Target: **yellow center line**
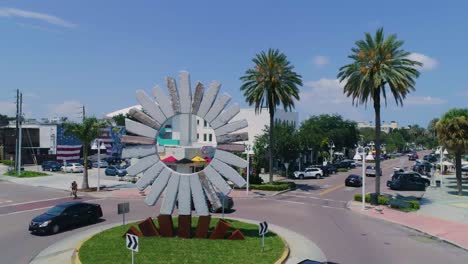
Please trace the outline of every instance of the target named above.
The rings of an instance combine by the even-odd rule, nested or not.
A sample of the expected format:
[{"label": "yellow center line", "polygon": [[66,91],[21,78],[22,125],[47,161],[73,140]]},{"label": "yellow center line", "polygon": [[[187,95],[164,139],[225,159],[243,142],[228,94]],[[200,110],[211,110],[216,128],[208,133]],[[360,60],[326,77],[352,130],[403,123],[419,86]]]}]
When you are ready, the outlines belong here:
[{"label": "yellow center line", "polygon": [[336,190],[341,188],[345,186],[345,184],[342,184],[335,186],[327,189],[319,193],[318,195],[322,195],[321,196],[329,193]]}]

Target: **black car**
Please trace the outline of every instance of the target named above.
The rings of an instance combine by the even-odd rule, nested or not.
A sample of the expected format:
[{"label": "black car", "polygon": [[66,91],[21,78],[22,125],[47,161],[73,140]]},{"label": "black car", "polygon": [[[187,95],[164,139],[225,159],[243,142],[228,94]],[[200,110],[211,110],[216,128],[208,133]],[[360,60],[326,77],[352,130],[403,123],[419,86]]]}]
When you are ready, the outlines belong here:
[{"label": "black car", "polygon": [[315,165],[312,167],[320,168],[322,170],[323,174],[323,176],[329,176],[331,174],[337,173],[337,167],[335,165],[331,164],[326,164],[328,165]]},{"label": "black car", "polygon": [[426,154],[423,158],[423,160],[427,161],[428,162],[437,162],[437,157],[435,155],[431,154],[427,155]]},{"label": "black car", "polygon": [[62,164],[56,161],[44,161],[41,166],[43,171],[60,171]]},{"label": "black car", "polygon": [[59,232],[62,230],[75,226],[97,222],[99,218],[103,216],[100,205],[96,204],[81,202],[66,202],[53,207],[46,212],[32,219],[28,229],[33,233],[37,233],[54,234]]},{"label": "black car", "polygon": [[419,164],[415,164],[412,168],[413,171],[424,175],[430,175],[431,170],[433,166],[432,164],[428,163],[423,163]]},{"label": "black car", "polygon": [[390,181],[387,181],[387,185],[390,189],[397,190],[406,190],[425,191],[425,188],[429,186],[430,184],[430,180],[426,178],[424,178],[420,175],[416,173],[412,172],[405,172],[401,173],[395,173]]},{"label": "black car", "polygon": [[345,180],[345,186],[360,187],[362,186],[362,177],[358,175],[350,174]]},{"label": "black car", "polygon": [[349,169],[354,168],[356,167],[355,163],[354,163],[351,161],[341,161],[341,162],[333,164],[336,168],[344,168]]}]

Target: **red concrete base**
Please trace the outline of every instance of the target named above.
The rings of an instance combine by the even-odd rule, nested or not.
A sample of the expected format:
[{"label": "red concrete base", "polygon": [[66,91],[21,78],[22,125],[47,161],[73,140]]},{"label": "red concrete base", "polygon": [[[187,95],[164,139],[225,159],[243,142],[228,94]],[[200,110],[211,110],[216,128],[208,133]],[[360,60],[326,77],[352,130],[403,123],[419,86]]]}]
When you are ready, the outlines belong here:
[{"label": "red concrete base", "polygon": [[179,215],[178,218],[178,237],[181,238],[187,238],[187,239],[191,238],[191,219],[192,219],[191,215]]},{"label": "red concrete base", "polygon": [[198,220],[198,224],[196,229],[195,238],[205,239],[207,237],[211,219],[211,216],[209,215],[207,216],[200,216]]},{"label": "red concrete base", "polygon": [[231,240],[245,240],[245,238],[242,232],[238,229],[236,230],[230,235],[228,239]]},{"label": "red concrete base", "polygon": [[145,237],[158,236],[160,235],[154,224],[153,219],[150,217],[146,219],[138,224],[139,228],[140,228],[141,232]]},{"label": "red concrete base", "polygon": [[231,224],[220,219],[210,237],[210,239],[224,239],[225,236],[227,232],[231,226]]},{"label": "red concrete base", "polygon": [[132,226],[127,230],[127,233],[126,231],[124,235],[123,233],[123,237],[127,236],[126,235],[126,234],[130,234],[134,235],[138,237],[142,237],[143,235],[136,227]]},{"label": "red concrete base", "polygon": [[170,215],[159,215],[158,217],[158,221],[160,229],[160,235],[163,237],[173,237],[173,225],[172,216]]}]

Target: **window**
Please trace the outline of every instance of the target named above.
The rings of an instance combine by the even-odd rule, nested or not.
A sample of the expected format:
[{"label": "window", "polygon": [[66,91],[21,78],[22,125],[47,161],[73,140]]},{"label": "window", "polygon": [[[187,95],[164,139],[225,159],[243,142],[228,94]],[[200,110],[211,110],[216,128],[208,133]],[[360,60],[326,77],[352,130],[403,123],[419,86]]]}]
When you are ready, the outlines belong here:
[{"label": "window", "polygon": [[[207,140],[207,135],[205,132],[203,139],[204,142],[208,141]],[[206,121],[205,120],[205,122],[206,122]]]},{"label": "window", "polygon": [[[204,120],[204,127],[208,127],[208,124],[206,120]],[[206,140],[205,139],[205,141],[206,141]]]},{"label": "window", "polygon": [[200,123],[200,120],[198,118],[197,120],[197,125],[201,124]]},{"label": "window", "polygon": [[197,140],[199,140],[199,133],[197,133]]},{"label": "window", "polygon": [[209,142],[212,142],[212,134],[209,134]]}]

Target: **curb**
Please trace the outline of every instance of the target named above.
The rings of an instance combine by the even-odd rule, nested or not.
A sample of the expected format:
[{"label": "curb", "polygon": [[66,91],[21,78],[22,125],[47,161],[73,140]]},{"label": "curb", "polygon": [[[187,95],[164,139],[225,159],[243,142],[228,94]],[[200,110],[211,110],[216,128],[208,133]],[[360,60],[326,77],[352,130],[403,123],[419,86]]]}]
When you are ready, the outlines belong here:
[{"label": "curb", "polygon": [[[285,264],[290,254],[290,249],[288,243],[282,238],[284,237],[279,236],[283,242],[285,246],[285,248],[281,257],[274,263],[277,264]],[[78,263],[76,264],[80,264],[82,263]]]},{"label": "curb", "polygon": [[279,195],[285,193],[295,190],[297,189],[295,188],[293,189],[289,189],[281,191],[274,193],[271,195],[269,196],[271,197]]},{"label": "curb", "polygon": [[[356,210],[354,210],[349,207],[348,208],[349,210],[358,214],[376,219],[401,226],[410,229],[421,233],[431,237],[449,244],[466,251],[468,251],[468,248],[458,244],[458,243],[437,236],[427,231],[422,230],[411,226],[406,225],[402,223],[386,219],[374,217],[374,216],[363,214]],[[350,201],[349,204],[350,204],[354,201]]]},{"label": "curb", "polygon": [[92,236],[90,237],[79,242],[79,243],[75,248],[71,258],[71,263],[74,264],[82,264],[79,258],[79,251],[83,244],[92,237]]}]

